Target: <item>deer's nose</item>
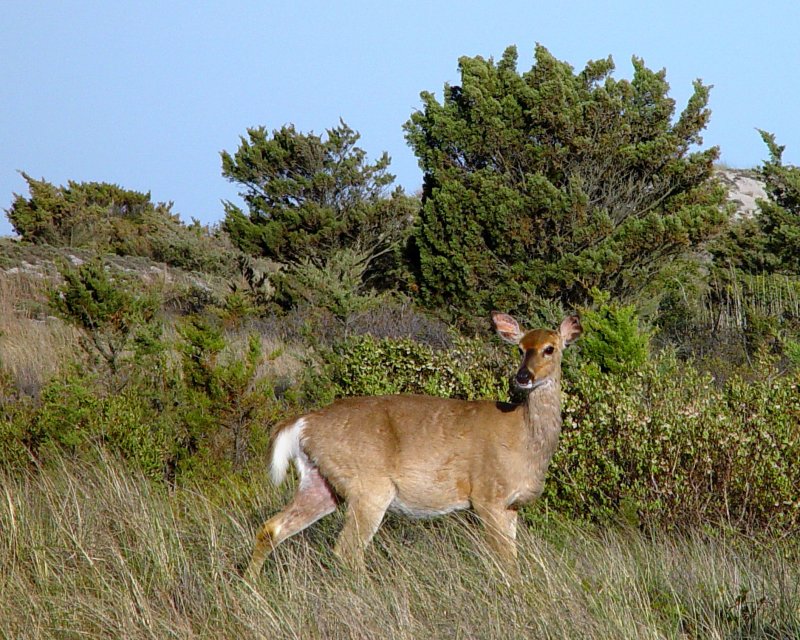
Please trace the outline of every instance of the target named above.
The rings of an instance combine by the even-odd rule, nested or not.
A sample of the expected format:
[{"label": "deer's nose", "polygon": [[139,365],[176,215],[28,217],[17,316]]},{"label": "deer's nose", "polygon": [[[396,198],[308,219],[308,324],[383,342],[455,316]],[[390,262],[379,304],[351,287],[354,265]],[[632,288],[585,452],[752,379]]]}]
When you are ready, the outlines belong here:
[{"label": "deer's nose", "polygon": [[527,368],[523,367],[517,372],[515,379],[517,384],[521,387],[528,387],[531,383],[531,375]]}]

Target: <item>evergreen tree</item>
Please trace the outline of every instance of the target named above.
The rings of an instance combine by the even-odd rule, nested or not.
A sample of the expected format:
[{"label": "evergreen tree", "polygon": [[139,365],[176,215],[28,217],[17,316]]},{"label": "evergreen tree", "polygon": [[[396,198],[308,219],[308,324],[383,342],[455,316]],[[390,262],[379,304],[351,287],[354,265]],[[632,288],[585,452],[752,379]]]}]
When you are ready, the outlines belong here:
[{"label": "evergreen tree", "polygon": [[749,274],[782,274],[791,276],[800,275],[800,167],[783,164],[782,157],[785,147],[777,144],[774,135],[765,131],[759,131],[769,151],[769,159],[759,168],[759,173],[765,184],[768,199],[758,201],[758,209],[754,216],[733,221],[727,233],[714,244],[713,251],[717,265],[724,269],[735,268]]},{"label": "evergreen tree", "polygon": [[120,225],[141,222],[147,215],[170,218],[170,205],[160,203],[156,205],[151,202],[150,194],[127,190],[113,184],[93,182],[80,183],[70,180],[66,187],[53,185],[45,180],[37,180],[22,172],[30,192],[29,199],[17,193],[7,215],[16,232],[26,241],[57,246],[107,248]]},{"label": "evergreen tree", "polygon": [[645,287],[672,258],[695,249],[719,229],[725,219],[723,188],[710,178],[718,149],[696,150],[709,117],[709,87],[696,80],[693,94],[677,119],[664,71],[652,72],[636,57],[632,81],[612,79],[612,58],[589,62],[579,74],[538,45],[531,70],[518,73],[516,47],[509,47],[497,64],[491,59],[462,57],[459,62],[461,85],[445,87],[441,104],[429,91],[421,94],[423,106],[405,125],[407,139],[424,170],[423,203],[419,222],[414,231],[411,253],[423,301],[474,316],[495,308],[525,313],[544,299],[574,305],[587,302],[593,286],[626,298]]},{"label": "evergreen tree", "polygon": [[374,163],[367,163],[365,151],[355,145],[361,136],[341,121],[339,126],[328,130],[324,139],[317,135],[299,133],[291,124],[269,134],[265,127],[249,128],[235,154],[221,152],[223,176],[244,188],[241,194],[247,206],[247,213],[232,203],[225,203],[225,228],[236,245],[247,253],[291,264],[309,261],[322,265],[341,249],[355,249],[373,266],[377,259],[392,253],[404,237],[414,209],[411,199],[404,196],[400,187],[387,194],[395,177],[388,172],[390,160],[386,152]]},{"label": "evergreen tree", "polygon": [[152,202],[150,194],[126,189],[114,184],[99,182],[81,182],[69,181],[66,186],[57,186],[43,179],[37,180],[23,173],[30,192],[29,198],[16,193],[12,205],[6,212],[16,232],[27,242],[75,248],[89,248],[100,252],[146,257],[185,269],[224,273],[230,269],[230,246],[214,231],[194,220],[191,225],[184,225],[177,214],[172,213],[172,203]]},{"label": "evergreen tree", "polygon": [[800,167],[783,165],[782,156],[785,147],[776,143],[774,135],[765,131],[760,131],[762,138],[769,148],[770,159],[763,164],[760,172],[764,180],[769,200],[758,202],[759,212],[756,218],[764,243],[764,265],[767,270],[792,275],[800,275]]}]

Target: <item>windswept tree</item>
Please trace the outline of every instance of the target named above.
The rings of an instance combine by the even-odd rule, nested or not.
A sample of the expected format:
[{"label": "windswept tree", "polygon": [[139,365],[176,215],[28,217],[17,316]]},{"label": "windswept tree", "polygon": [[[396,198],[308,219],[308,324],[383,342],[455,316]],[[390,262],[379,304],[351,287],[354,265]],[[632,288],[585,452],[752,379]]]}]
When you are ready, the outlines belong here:
[{"label": "windswept tree", "polygon": [[367,161],[366,152],[357,146],[360,135],[341,120],[340,125],[326,131],[325,137],[297,132],[292,124],[270,133],[264,127],[250,128],[234,154],[221,152],[223,176],[240,186],[247,212],[230,202],[225,203],[224,227],[235,244],[246,253],[271,259],[285,265],[296,266],[300,264],[322,267],[343,250],[357,255],[357,267],[366,278],[376,270],[385,270],[407,234],[415,208],[413,200],[405,196],[400,188],[389,191],[395,177],[387,171],[391,160],[385,152],[374,164]]},{"label": "windswept tree", "polygon": [[516,47],[509,47],[499,61],[462,57],[459,62],[461,84],[445,85],[442,103],[430,92],[421,93],[423,107],[405,124],[406,136],[424,172],[423,207],[413,237],[412,255],[422,298],[431,306],[450,307],[456,312],[475,316],[495,307],[527,313],[533,304],[546,300],[572,305],[588,301],[593,286],[625,298],[641,290],[673,259],[702,245],[725,222],[724,191],[711,177],[718,149],[697,150],[711,111],[707,108],[709,87],[696,80],[693,93],[683,111],[675,119],[675,101],[669,97],[665,71],[653,72],[634,56],[632,80],[614,80],[612,58],[589,62],[580,73],[553,57],[543,46],[537,46],[532,69],[518,73]]},{"label": "windswept tree", "polygon": [[765,161],[759,171],[760,176],[764,181],[768,199],[759,201],[757,213],[751,218],[745,218],[735,222],[726,236],[715,248],[715,258],[724,267],[734,266],[749,274],[775,273],[790,276],[800,276],[800,167],[784,164],[782,158],[785,147],[777,144],[774,134],[764,131],[759,131],[769,151],[769,159]]},{"label": "windswept tree", "polygon": [[30,193],[29,198],[16,193],[12,205],[6,212],[15,230],[23,240],[39,244],[74,247],[91,246],[97,248],[106,249],[113,235],[119,235],[118,230],[119,225],[140,223],[147,217],[170,217],[170,204],[152,203],[149,194],[124,189],[116,185],[106,183],[69,181],[66,186],[57,186],[43,179],[37,180],[22,172]]}]

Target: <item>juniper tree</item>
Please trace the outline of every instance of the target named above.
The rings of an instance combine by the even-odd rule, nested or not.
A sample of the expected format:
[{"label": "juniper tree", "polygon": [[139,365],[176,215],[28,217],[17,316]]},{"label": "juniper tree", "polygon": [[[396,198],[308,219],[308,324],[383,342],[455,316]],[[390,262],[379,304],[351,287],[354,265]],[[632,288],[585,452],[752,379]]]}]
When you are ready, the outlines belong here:
[{"label": "juniper tree", "polygon": [[707,107],[710,87],[698,80],[685,108],[676,119],[665,71],[653,72],[634,56],[632,80],[614,80],[612,58],[589,62],[580,73],[553,57],[543,46],[537,46],[531,70],[518,73],[516,47],[509,47],[500,60],[464,57],[459,60],[460,85],[444,87],[442,103],[430,92],[421,93],[423,106],[405,124],[406,136],[424,172],[423,203],[410,252],[422,298],[429,306],[449,306],[459,313],[478,315],[496,307],[526,313],[532,300],[550,300],[572,305],[586,302],[594,286],[624,298],[643,288],[673,258],[696,248],[718,230],[727,216],[721,206],[725,193],[712,178],[712,166],[719,149],[698,150],[711,111]]},{"label": "juniper tree", "polygon": [[298,132],[292,124],[270,133],[263,127],[250,128],[234,154],[221,152],[223,176],[240,186],[247,211],[229,202],[225,204],[224,228],[238,247],[250,255],[266,257],[289,266],[310,262],[320,267],[344,249],[358,252],[371,272],[387,270],[386,258],[393,255],[405,237],[415,208],[412,199],[405,196],[400,188],[389,191],[395,177],[387,171],[391,160],[386,153],[373,163],[367,161],[366,152],[357,146],[360,135],[341,121],[339,126],[326,130],[326,137]]},{"label": "juniper tree", "polygon": [[758,201],[758,210],[753,217],[735,221],[726,237],[715,246],[715,257],[722,266],[734,266],[748,273],[778,273],[791,276],[800,276],[800,167],[783,164],[782,157],[785,147],[777,144],[774,134],[760,130],[761,136],[768,148],[770,158],[759,168],[759,173],[765,184],[768,199]]},{"label": "juniper tree", "polygon": [[190,226],[183,224],[177,214],[172,212],[172,203],[152,202],[150,193],[125,189],[111,183],[70,181],[65,185],[57,186],[43,179],[37,180],[22,172],[29,189],[29,197],[15,194],[11,207],[5,211],[15,230],[24,241],[39,244],[93,249],[98,252],[146,257],[184,269],[223,273],[229,271],[230,249],[217,231],[202,225],[195,219]]}]

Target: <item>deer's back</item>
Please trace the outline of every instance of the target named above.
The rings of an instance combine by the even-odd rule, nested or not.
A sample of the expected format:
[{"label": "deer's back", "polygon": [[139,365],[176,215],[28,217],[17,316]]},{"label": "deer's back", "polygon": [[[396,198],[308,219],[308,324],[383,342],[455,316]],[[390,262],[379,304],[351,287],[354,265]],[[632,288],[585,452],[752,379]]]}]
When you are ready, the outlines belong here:
[{"label": "deer's back", "polygon": [[323,409],[305,415],[301,447],[339,493],[346,496],[371,482],[391,481],[399,491],[395,509],[417,515],[432,515],[460,507],[471,495],[476,476],[483,476],[484,467],[514,467],[516,458],[522,460],[525,455],[521,407],[492,401],[464,401],[423,396],[380,396],[342,399]]}]

